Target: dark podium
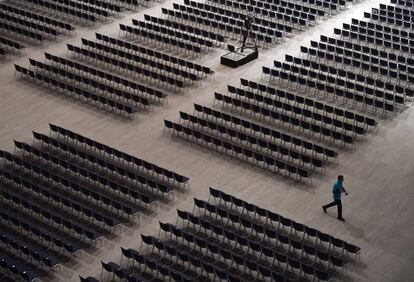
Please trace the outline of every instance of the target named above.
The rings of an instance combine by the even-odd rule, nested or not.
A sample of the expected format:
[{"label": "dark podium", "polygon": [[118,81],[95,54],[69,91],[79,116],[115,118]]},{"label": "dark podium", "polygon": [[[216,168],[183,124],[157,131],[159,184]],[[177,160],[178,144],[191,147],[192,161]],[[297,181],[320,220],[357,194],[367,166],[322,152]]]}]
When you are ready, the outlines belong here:
[{"label": "dark podium", "polygon": [[257,48],[244,48],[243,53],[240,51],[242,47],[237,48],[237,49],[233,46],[228,44],[228,48],[229,52],[225,54],[221,57],[221,64],[234,68],[236,68],[247,63],[252,61],[258,58],[258,53],[259,55]]}]

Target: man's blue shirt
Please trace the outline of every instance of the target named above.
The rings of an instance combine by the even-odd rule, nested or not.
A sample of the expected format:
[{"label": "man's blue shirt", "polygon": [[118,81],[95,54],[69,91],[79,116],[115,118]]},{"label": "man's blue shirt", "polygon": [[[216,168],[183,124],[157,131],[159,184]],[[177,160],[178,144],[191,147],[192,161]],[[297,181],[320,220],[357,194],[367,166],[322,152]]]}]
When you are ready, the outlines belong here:
[{"label": "man's blue shirt", "polygon": [[339,180],[334,184],[333,189],[333,196],[334,200],[341,200],[341,192],[342,188],[342,184]]}]

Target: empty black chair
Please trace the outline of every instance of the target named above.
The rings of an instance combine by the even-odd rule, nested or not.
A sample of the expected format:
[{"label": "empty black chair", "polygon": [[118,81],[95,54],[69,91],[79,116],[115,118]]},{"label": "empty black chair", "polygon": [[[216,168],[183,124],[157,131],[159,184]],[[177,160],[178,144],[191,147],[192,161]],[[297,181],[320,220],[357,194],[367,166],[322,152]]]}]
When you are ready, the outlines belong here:
[{"label": "empty black chair", "polygon": [[95,278],[91,277],[87,277],[85,278],[81,276],[79,276],[80,282],[99,282],[99,280]]},{"label": "empty black chair", "polygon": [[350,253],[351,254],[355,255],[355,259],[358,259],[356,258],[360,257],[361,252],[361,248],[355,245],[347,243],[345,243],[345,248],[346,252]]}]

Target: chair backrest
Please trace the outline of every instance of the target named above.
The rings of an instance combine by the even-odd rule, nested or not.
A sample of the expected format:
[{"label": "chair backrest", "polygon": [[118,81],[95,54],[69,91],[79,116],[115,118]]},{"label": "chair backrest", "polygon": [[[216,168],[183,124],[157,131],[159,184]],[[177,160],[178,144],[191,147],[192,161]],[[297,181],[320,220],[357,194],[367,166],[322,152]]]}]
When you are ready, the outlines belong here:
[{"label": "chair backrest", "polygon": [[310,265],[308,265],[304,263],[302,263],[301,266],[303,272],[308,275],[314,275],[315,273],[315,269]]},{"label": "chair backrest", "polygon": [[155,242],[153,241],[157,241],[155,240],[157,239],[151,236],[148,236],[141,234],[141,238],[143,243],[150,245],[151,245]]},{"label": "chair backrest", "polygon": [[317,256],[320,260],[328,262],[329,260],[329,254],[325,252],[317,250]]},{"label": "chair backrest", "polygon": [[170,129],[174,128],[173,127],[173,123],[170,121],[164,119],[164,123],[165,127],[166,127]]},{"label": "chair backrest", "polygon": [[323,241],[321,242],[329,243],[331,240],[331,236],[328,234],[320,232],[318,232],[318,236],[319,240]]},{"label": "chair backrest", "polygon": [[343,259],[342,259],[338,257],[332,256],[330,256],[330,260],[333,265],[338,267],[342,267],[347,264],[346,263]]},{"label": "chair backrest", "polygon": [[319,280],[320,281],[328,281],[330,276],[329,276],[328,272],[317,270],[319,269],[315,269],[315,272],[316,276]]},{"label": "chair backrest", "polygon": [[125,249],[122,247],[121,246],[122,255],[123,255],[128,258],[133,258],[133,254],[131,253],[129,249]]},{"label": "chair backrest", "polygon": [[114,270],[111,264],[109,263],[105,263],[102,261],[101,260],[101,264],[104,270],[106,270],[108,272],[113,272]]},{"label": "chair backrest", "polygon": [[196,206],[201,209],[205,208],[205,202],[196,198],[194,198],[194,202],[195,206]]},{"label": "chair backrest", "polygon": [[332,245],[334,245],[336,247],[340,248],[344,248],[345,246],[345,242],[343,240],[332,237],[331,240]]},{"label": "chair backrest", "polygon": [[221,191],[211,187],[209,187],[210,195],[216,198],[220,198],[221,192]]}]

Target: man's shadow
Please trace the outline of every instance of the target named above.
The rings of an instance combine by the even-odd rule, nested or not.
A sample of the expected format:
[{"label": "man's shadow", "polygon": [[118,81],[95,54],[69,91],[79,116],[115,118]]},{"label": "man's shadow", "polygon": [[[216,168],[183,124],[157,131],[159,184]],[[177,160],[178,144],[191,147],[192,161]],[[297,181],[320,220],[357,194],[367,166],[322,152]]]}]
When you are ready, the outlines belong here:
[{"label": "man's shadow", "polygon": [[[353,224],[352,224],[347,218],[345,222],[342,222],[350,232],[352,236],[357,237],[355,238],[361,239],[367,242],[369,241],[365,236],[364,232],[362,228],[358,227]],[[328,212],[324,214],[336,220],[339,222],[341,221],[339,221],[334,213],[328,213]]]},{"label": "man's shadow", "polygon": [[367,242],[368,240],[365,236],[364,232],[362,228],[356,226],[349,221],[345,221],[344,224],[351,234],[353,236],[357,238]]},{"label": "man's shadow", "polygon": [[[365,273],[365,269],[367,268],[367,264],[363,261],[363,257],[364,249],[361,249],[361,256],[355,260],[355,256],[354,255],[346,256],[351,272],[353,272],[357,273],[360,277],[364,278],[368,278]],[[355,225],[348,220],[342,223],[346,226],[345,227],[350,233],[354,237],[364,241],[365,242],[369,242],[368,238],[366,238],[363,229]],[[344,280],[345,281],[353,281],[353,277],[346,276]],[[327,214],[328,216],[336,219],[336,216],[333,214]],[[353,242],[348,242],[351,243]]]}]

